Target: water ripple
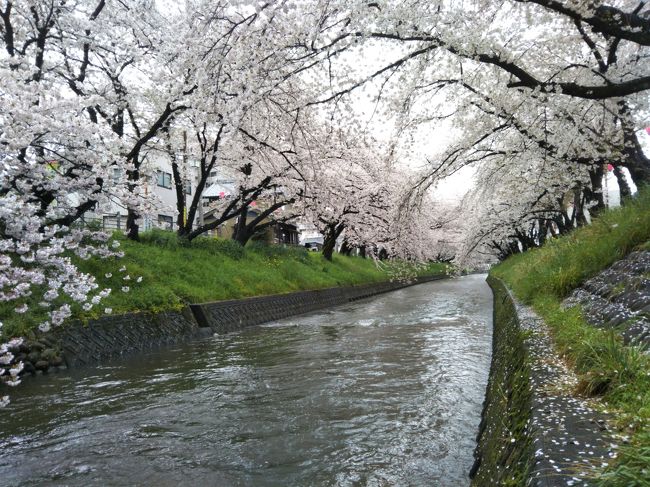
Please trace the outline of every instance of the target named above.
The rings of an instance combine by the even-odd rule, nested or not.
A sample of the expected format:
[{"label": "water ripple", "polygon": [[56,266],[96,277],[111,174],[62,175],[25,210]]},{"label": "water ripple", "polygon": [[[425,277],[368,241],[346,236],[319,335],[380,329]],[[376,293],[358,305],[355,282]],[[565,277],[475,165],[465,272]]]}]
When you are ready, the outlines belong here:
[{"label": "water ripple", "polygon": [[356,486],[466,486],[490,359],[491,327],[491,293],[479,275],[455,280],[425,284],[318,313],[296,317],[233,334],[213,337],[100,367],[36,377],[17,389],[10,407],[0,415],[0,485],[109,485]]}]

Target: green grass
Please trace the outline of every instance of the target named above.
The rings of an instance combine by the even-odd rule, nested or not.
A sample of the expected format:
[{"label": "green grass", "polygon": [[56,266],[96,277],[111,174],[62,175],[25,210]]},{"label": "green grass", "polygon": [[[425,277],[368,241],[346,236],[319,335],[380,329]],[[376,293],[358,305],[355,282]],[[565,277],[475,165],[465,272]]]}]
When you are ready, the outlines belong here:
[{"label": "green grass", "polygon": [[[76,262],[80,269],[96,277],[101,288],[112,288],[112,294],[87,313],[73,305],[73,317],[87,320],[103,316],[105,308],[111,308],[113,314],[143,311],[160,311],[180,308],[187,303],[196,303],[338,286],[356,285],[390,280],[394,266],[397,272],[404,265],[397,263],[379,267],[370,259],[334,255],[332,262],[325,260],[320,253],[307,251],[302,248],[290,248],[252,244],[244,248],[229,240],[209,238],[200,238],[188,245],[169,232],[153,231],[142,234],[142,242],[132,242],[116,235],[125,254],[123,258],[97,259]],[[38,304],[32,303],[31,310],[37,310],[20,316],[12,312],[15,305],[0,307],[0,318],[4,323],[4,337],[26,334],[46,318],[44,310],[38,313]],[[446,272],[445,264],[432,264],[416,269],[419,274],[434,274]],[[123,286],[129,286],[128,293],[121,290]],[[142,282],[136,282],[141,275]]]},{"label": "green grass", "polygon": [[599,480],[603,486],[650,486],[650,355],[639,348],[625,346],[616,332],[597,329],[587,324],[578,308],[562,309],[561,302],[566,295],[585,281],[635,249],[650,250],[650,191],[646,189],[624,207],[605,212],[589,226],[577,230],[565,237],[553,240],[541,248],[513,256],[494,268],[490,274],[504,280],[521,301],[533,307],[550,326],[557,349],[575,369],[580,379],[577,393],[601,397],[606,408],[616,412],[617,423],[622,433],[630,436],[630,445],[621,449],[618,461],[605,472]]},{"label": "green grass", "polygon": [[650,234],[650,190],[645,189],[624,207],[606,211],[595,220],[593,224],[579,229],[565,237],[551,240],[544,247],[521,254],[514,255],[496,269],[497,274],[509,283],[519,298],[528,301],[540,293],[563,297],[581,284],[587,279],[626,255],[635,248],[649,248]]}]

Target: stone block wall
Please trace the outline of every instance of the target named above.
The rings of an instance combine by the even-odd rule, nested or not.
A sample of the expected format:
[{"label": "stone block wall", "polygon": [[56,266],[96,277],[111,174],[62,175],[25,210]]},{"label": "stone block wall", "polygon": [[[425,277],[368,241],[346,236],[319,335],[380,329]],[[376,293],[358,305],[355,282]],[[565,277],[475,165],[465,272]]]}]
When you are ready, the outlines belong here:
[{"label": "stone block wall", "polygon": [[199,329],[189,309],[185,308],[181,311],[170,311],[158,313],[134,313],[104,317],[86,324],[79,323],[57,330],[56,341],[68,367],[100,363],[110,358],[181,341],[197,336]]},{"label": "stone block wall", "polygon": [[85,324],[76,322],[29,340],[16,351],[19,360],[25,362],[25,373],[34,373],[38,370],[45,372],[51,367],[63,366],[76,367],[91,364],[98,364],[119,356],[215,333],[225,333],[267,322],[338,305],[416,284],[443,278],[440,276],[427,276],[406,282],[400,281],[308,291],[192,305],[187,306],[181,310],[158,313],[133,313],[103,317]]},{"label": "stone block wall", "polygon": [[475,457],[476,461],[473,471],[473,486],[525,485],[535,487],[550,487],[571,485],[592,486],[591,478],[594,472],[612,460],[614,443],[608,432],[607,417],[591,408],[585,400],[575,395],[576,378],[555,353],[547,326],[531,309],[518,303],[500,280],[490,277],[488,281],[494,292],[494,338],[493,359]]},{"label": "stone block wall", "polygon": [[492,359],[475,453],[475,462],[471,472],[472,486],[488,487],[504,485],[526,485],[534,463],[534,455],[532,447],[532,438],[527,427],[530,420],[532,397],[528,356],[515,305],[503,283],[490,276],[487,280],[493,291],[494,298]]},{"label": "stone block wall", "polygon": [[617,262],[607,269],[584,283],[581,287],[576,289],[564,302],[565,306],[581,305],[586,321],[593,326],[615,330],[621,333],[626,344],[639,344],[650,347],[650,251],[632,252],[624,259]]},{"label": "stone block wall", "polygon": [[441,277],[423,277],[410,282],[388,282],[358,286],[343,287],[309,291],[304,291],[278,295],[265,296],[236,300],[190,305],[198,326],[205,328],[210,328],[217,333],[226,333],[259,324],[338,305],[423,282],[439,279]]}]

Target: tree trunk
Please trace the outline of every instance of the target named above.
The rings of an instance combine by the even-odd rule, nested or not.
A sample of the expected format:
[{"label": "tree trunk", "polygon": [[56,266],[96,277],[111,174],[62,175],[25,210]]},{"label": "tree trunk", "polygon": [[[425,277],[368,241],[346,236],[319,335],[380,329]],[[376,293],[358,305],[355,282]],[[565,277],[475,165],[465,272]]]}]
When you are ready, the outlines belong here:
[{"label": "tree trunk", "polygon": [[637,152],[632,160],[628,160],[626,165],[634,182],[638,186],[650,184],[650,160],[642,153]]},{"label": "tree trunk", "polygon": [[339,253],[346,256],[350,256],[353,249],[353,247],[348,243],[347,239],[344,239],[340,249]]},{"label": "tree trunk", "polygon": [[[205,134],[203,139],[201,139],[201,133],[197,131],[197,138],[203,141],[201,144],[201,152],[199,176],[196,188],[194,188],[194,194],[187,209],[187,213],[185,227],[183,231],[192,240],[197,235],[193,235],[193,226],[197,213],[199,214],[199,227],[204,225],[202,217],[202,195],[205,189],[210,174],[216,163],[221,139],[225,127],[222,123],[212,145],[208,148],[206,143]],[[184,164],[186,168],[188,167],[187,160],[187,134],[184,130],[183,135],[183,154]]]},{"label": "tree trunk", "polygon": [[247,219],[248,207],[246,204],[240,211],[239,217],[237,218],[233,232],[232,239],[239,243],[240,245],[244,246],[250,238],[247,234]]},{"label": "tree trunk", "polygon": [[345,224],[341,223],[336,224],[332,223],[327,226],[324,237],[324,242],[322,251],[323,255],[327,260],[332,261],[333,253],[336,245],[336,241],[345,228]]},{"label": "tree trunk", "polygon": [[[175,152],[168,137],[167,142],[167,151],[171,160],[172,175],[174,183],[174,187],[176,199],[176,214],[177,234],[181,237],[187,235],[191,230],[191,224],[187,227],[187,218],[185,191],[185,183],[182,178],[181,172]],[[187,171],[186,157],[187,145],[186,134],[187,133],[183,132],[183,140],[184,144],[183,149],[183,166]],[[164,131],[167,132],[166,128]]]},{"label": "tree trunk", "polygon": [[245,246],[250,239],[257,233],[258,227],[249,225],[245,225],[242,227],[238,228],[236,233],[233,233],[233,240],[237,241],[241,246]]},{"label": "tree trunk", "polygon": [[587,224],[587,220],[584,211],[584,204],[582,191],[579,189],[574,190],[574,217],[578,228]]},{"label": "tree trunk", "polygon": [[620,120],[623,132],[623,136],[625,160],[625,167],[627,167],[635,184],[640,185],[645,185],[650,184],[650,159],[646,157],[640,143],[633,124],[630,121],[628,117],[629,113],[629,107],[623,99],[619,104],[621,115]]},{"label": "tree trunk", "polygon": [[187,234],[191,231],[191,224],[187,228],[186,213],[184,183],[181,177],[180,170],[176,161],[175,157],[172,157],[172,171],[175,188],[177,217],[176,219],[177,227],[177,232],[179,236],[183,236]]},{"label": "tree trunk", "polygon": [[252,233],[245,230],[243,230],[236,235],[238,236],[233,236],[233,239],[237,242],[243,247],[245,246],[250,239],[254,236],[254,232]]},{"label": "tree trunk", "polygon": [[[126,225],[127,231],[127,238],[134,241],[139,241],[139,225],[136,223],[140,216],[136,210],[132,208],[128,208],[127,221]],[[132,159],[135,169],[128,172],[128,180],[132,182],[128,184],[129,193],[133,193],[140,175],[139,170],[140,164],[139,157],[139,153],[136,152]]]},{"label": "tree trunk", "polygon": [[620,197],[620,202],[622,206],[626,198],[631,197],[632,193],[631,189],[628,183],[624,173],[620,166],[616,166],[614,169],[614,174],[616,177],[619,189]]},{"label": "tree trunk", "polygon": [[275,224],[286,221],[295,217],[295,215],[276,220],[272,216],[275,211],[285,205],[293,204],[296,201],[292,198],[288,200],[278,201],[259,213],[253,220],[247,223],[248,204],[245,208],[238,219],[232,238],[243,246],[256,234],[266,228]]},{"label": "tree trunk", "polygon": [[594,168],[589,171],[591,185],[591,189],[585,188],[584,190],[586,199],[590,202],[596,202],[596,204],[590,211],[592,215],[595,215],[606,208],[603,190],[604,164],[597,164]]},{"label": "tree trunk", "polygon": [[128,239],[135,241],[139,241],[139,226],[136,222],[140,215],[132,209],[128,209],[127,220],[126,225],[127,233],[126,235]]}]

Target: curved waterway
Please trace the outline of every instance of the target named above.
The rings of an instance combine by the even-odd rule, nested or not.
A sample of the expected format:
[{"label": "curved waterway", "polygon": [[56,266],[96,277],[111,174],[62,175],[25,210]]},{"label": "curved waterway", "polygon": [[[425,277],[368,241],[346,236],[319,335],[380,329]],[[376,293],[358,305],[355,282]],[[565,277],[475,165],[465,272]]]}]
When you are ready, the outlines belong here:
[{"label": "curved waterway", "polygon": [[100,367],[58,372],[29,379],[13,391],[11,406],[0,411],[0,485],[291,486],[467,486],[490,360],[491,336],[491,292],[480,275],[422,284],[366,300],[249,329],[236,333],[208,338]]}]

